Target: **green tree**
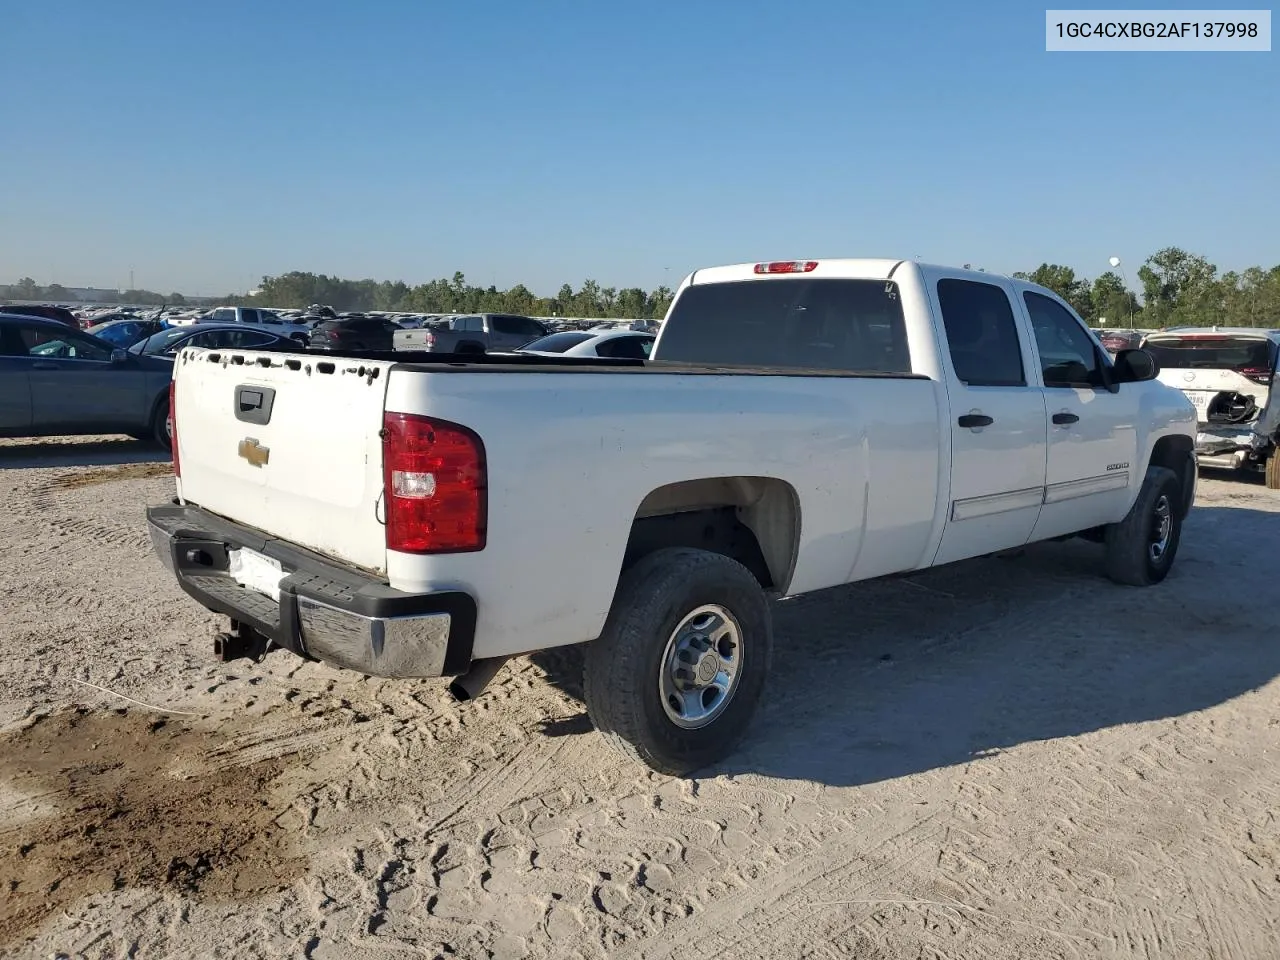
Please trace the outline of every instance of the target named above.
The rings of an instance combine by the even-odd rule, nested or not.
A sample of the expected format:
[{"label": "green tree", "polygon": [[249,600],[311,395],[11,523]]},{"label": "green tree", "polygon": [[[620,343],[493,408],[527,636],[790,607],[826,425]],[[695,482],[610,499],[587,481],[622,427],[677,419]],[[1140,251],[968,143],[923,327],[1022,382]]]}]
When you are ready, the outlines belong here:
[{"label": "green tree", "polygon": [[1069,267],[1055,264],[1043,263],[1030,273],[1018,272],[1014,276],[1050,289],[1071,305],[1086,322],[1091,322],[1096,313],[1088,282],[1081,278],[1077,278],[1073,269]]},{"label": "green tree", "polygon": [[23,277],[14,285],[10,287],[9,298],[20,300],[33,300],[40,299],[41,289],[31,277]]},{"label": "green tree", "polygon": [[1217,278],[1217,268],[1203,257],[1175,247],[1167,247],[1155,253],[1139,268],[1138,275],[1143,285],[1144,310],[1148,324],[1160,327],[1187,325],[1198,326],[1220,323],[1223,310],[1223,289]]},{"label": "green tree", "polygon": [[1268,270],[1255,266],[1246,269],[1241,274],[1227,273],[1220,280],[1223,302],[1223,324],[1252,327],[1280,327],[1280,265]]},{"label": "green tree", "polygon": [[1126,289],[1120,276],[1110,270],[1099,276],[1094,282],[1091,291],[1091,299],[1095,313],[1093,320],[1104,323],[1113,327],[1139,324],[1138,314],[1142,311],[1135,295]]}]

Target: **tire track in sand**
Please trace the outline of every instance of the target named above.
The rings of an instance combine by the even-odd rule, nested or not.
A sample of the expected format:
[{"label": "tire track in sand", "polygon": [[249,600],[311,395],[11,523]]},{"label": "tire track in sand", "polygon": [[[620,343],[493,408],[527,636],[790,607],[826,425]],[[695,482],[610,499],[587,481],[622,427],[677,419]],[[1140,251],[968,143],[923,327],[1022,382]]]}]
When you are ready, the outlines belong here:
[{"label": "tire track in sand", "polygon": [[943,831],[934,813],[901,830],[870,838],[847,821],[835,829],[804,841],[804,850],[770,869],[760,883],[721,897],[703,912],[665,927],[660,934],[617,952],[615,956],[629,960],[663,960],[678,955],[683,959],[721,954],[747,940],[777,944],[782,937],[792,938],[801,925],[810,931],[816,920],[812,908],[819,892],[835,889],[843,896],[878,890],[892,884],[913,863],[935,853]]}]

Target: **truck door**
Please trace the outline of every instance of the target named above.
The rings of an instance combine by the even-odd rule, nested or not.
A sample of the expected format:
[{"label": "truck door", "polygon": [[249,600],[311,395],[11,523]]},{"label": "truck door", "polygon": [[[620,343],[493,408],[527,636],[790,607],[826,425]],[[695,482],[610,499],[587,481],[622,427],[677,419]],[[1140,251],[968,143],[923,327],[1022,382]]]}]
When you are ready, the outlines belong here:
[{"label": "truck door", "polygon": [[935,316],[940,318],[947,382],[951,439],[951,467],[947,521],[934,563],[946,563],[1026,544],[1039,517],[1045,489],[1048,421],[1041,390],[1028,376],[1034,356],[1015,319],[1012,287],[997,278],[981,281],[942,275],[928,285]]},{"label": "truck door", "polygon": [[1118,520],[1126,513],[1130,484],[1145,475],[1145,464],[1137,463],[1137,436],[1138,394],[1132,389],[1109,390],[1108,360],[1082,323],[1059,301],[1030,289],[1020,292],[1033,331],[1043,395],[1049,418],[1049,432],[1045,502],[1031,539],[1038,540],[1068,534]]}]

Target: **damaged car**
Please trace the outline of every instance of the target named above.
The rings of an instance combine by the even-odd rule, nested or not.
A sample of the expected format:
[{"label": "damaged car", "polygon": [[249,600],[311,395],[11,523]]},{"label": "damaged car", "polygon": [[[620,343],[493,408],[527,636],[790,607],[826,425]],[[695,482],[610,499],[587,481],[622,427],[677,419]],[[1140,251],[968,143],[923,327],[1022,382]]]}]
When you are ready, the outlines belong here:
[{"label": "damaged car", "polygon": [[1272,390],[1280,347],[1280,331],[1258,328],[1179,328],[1149,335],[1143,345],[1158,361],[1160,381],[1181,389],[1196,408],[1199,424],[1196,450],[1199,466],[1243,470],[1262,470],[1269,488],[1280,489],[1280,458],[1277,454],[1277,444],[1280,439],[1280,391]]}]

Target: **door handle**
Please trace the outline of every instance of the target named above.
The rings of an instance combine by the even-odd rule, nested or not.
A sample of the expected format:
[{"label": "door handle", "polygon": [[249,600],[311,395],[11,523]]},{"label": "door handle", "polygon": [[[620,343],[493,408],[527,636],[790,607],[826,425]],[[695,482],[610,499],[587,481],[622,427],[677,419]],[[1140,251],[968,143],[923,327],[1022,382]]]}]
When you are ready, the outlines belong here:
[{"label": "door handle", "polygon": [[57,363],[48,361],[41,361],[33,364],[33,369],[38,370],[53,370],[60,369],[60,367]]},{"label": "door handle", "polygon": [[957,421],[958,425],[963,428],[977,428],[991,425],[994,421],[992,417],[982,414],[965,414],[960,416]]},{"label": "door handle", "polygon": [[1080,418],[1076,414],[1068,412],[1053,413],[1052,419],[1052,423],[1056,425],[1068,425],[1078,422]]}]

